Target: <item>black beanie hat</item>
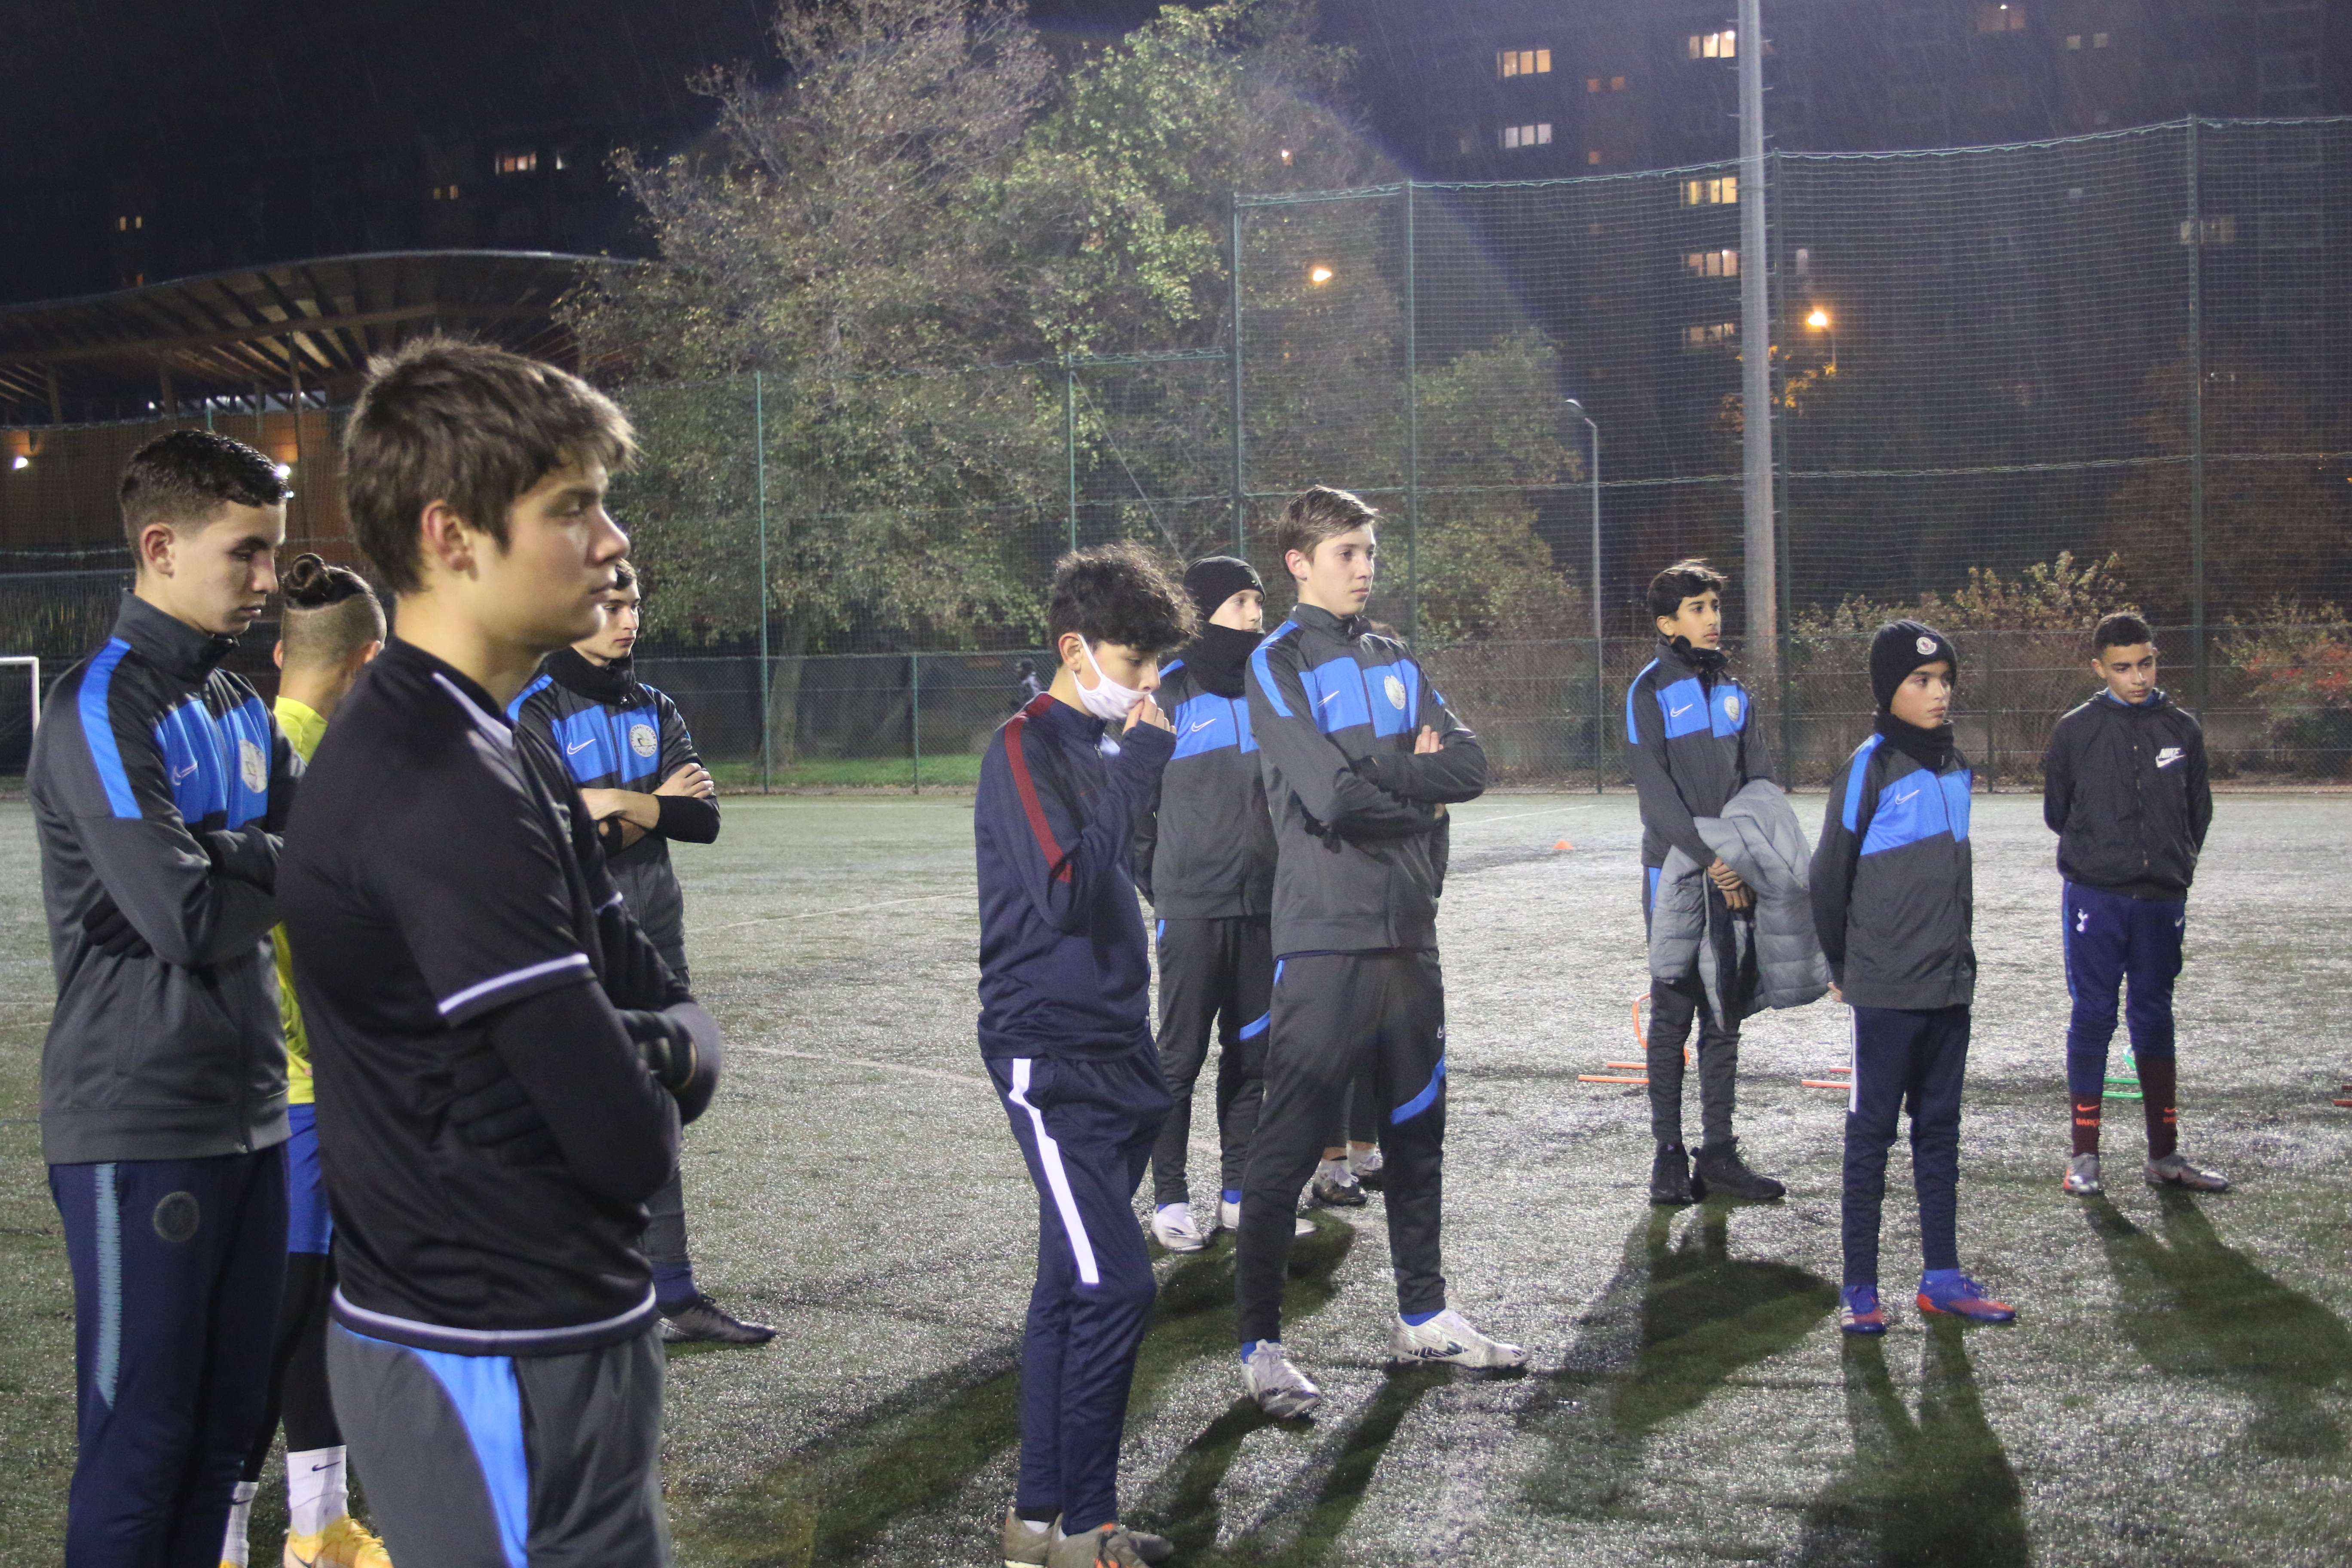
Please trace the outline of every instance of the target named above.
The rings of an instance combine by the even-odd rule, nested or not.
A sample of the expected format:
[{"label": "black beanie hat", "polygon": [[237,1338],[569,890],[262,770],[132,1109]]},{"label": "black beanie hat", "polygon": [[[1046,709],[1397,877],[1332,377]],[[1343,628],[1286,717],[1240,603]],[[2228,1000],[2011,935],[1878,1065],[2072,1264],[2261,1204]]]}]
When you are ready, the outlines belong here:
[{"label": "black beanie hat", "polygon": [[1249,589],[1264,594],[1264,583],[1257,571],[1245,561],[1231,556],[1219,555],[1202,558],[1191,563],[1184,574],[1183,585],[1197,607],[1201,620],[1205,624],[1234,594]]},{"label": "black beanie hat", "polygon": [[1870,674],[1873,691],[1880,712],[1888,712],[1893,695],[1911,672],[1937,659],[1948,660],[1955,679],[1960,666],[1956,648],[1941,633],[1916,620],[1903,619],[1882,626],[1874,636],[1870,653]]}]

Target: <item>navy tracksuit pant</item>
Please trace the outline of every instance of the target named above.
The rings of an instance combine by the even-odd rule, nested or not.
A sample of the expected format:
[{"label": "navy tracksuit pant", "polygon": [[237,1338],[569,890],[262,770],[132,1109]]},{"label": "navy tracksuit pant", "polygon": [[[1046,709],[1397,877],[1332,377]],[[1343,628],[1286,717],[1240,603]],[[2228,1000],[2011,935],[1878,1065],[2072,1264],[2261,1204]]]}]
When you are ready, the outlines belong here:
[{"label": "navy tracksuit pant", "polygon": [[255,1153],[182,1161],[133,1161],[49,1166],[50,1187],[63,1223],[75,1297],[79,1459],[69,1492],[64,1561],[71,1568],[216,1568],[234,1488],[266,1408],[289,1237],[285,1157],[276,1146]]},{"label": "navy tracksuit pant", "polygon": [[1888,1152],[1906,1104],[1911,1117],[1911,1147],[1926,1269],[1958,1268],[1956,1219],[1960,1108],[1971,1017],[1969,1006],[1919,1010],[1854,1006],[1851,1096],[1844,1133],[1843,1210],[1843,1284],[1875,1285],[1878,1279],[1879,1237]]},{"label": "navy tracksuit pant", "polygon": [[2119,991],[2125,993],[2129,1040],[2136,1059],[2164,1059],[2175,1057],[2174,984],[2182,966],[2186,900],[2146,900],[2068,881],[2063,894],[2065,972],[2073,1007],[2067,1036],[2067,1073],[2070,1093],[2078,1104],[2096,1104],[2104,1096],[2110,1042],[2117,1023]]},{"label": "navy tracksuit pant", "polygon": [[1015,1505],[1024,1510],[1060,1509],[1066,1533],[1081,1534],[1118,1519],[1117,1479],[1123,1426],[1135,1363],[1157,1289],[1149,1253],[1131,1205],[1171,1103],[1155,1049],[1148,1043],[1116,1059],[1039,1057],[989,1059],[988,1063],[1040,1196],[1039,1264],[1025,1325],[1022,1373],[1022,1448]]}]

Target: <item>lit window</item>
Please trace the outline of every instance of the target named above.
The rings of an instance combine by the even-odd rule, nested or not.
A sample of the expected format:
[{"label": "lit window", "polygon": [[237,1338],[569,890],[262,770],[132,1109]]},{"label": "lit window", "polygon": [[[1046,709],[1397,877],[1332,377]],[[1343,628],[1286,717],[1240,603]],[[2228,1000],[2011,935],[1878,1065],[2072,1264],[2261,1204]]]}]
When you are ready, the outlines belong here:
[{"label": "lit window", "polygon": [[1528,148],[1551,144],[1553,126],[1548,122],[1502,128],[1501,143],[1506,150]]},{"label": "lit window", "polygon": [[1799,247],[1794,250],[1794,268],[1796,276],[1801,278],[1810,277],[1810,247]]},{"label": "lit window", "polygon": [[1696,179],[1685,182],[1683,187],[1683,205],[1689,205],[1737,204],[1738,198],[1738,176],[1724,176],[1719,178]]},{"label": "lit window", "polygon": [[1685,254],[1685,268],[1694,276],[1708,278],[1729,278],[1738,276],[1738,251],[1728,248]]},{"label": "lit window", "polygon": [[1602,153],[1597,150],[1589,150],[1587,156],[1588,165],[1596,166],[1602,163]]},{"label": "lit window", "polygon": [[2079,51],[2083,46],[2083,35],[2076,34],[2066,36],[2064,47],[2068,51]]},{"label": "lit window", "polygon": [[1586,86],[1588,93],[1599,93],[1602,89],[1601,79],[1596,77],[1587,78]]},{"label": "lit window", "polygon": [[1552,70],[1550,50],[1546,49],[1502,50],[1498,55],[1498,74],[1506,79],[1527,75],[1548,74]]},{"label": "lit window", "polygon": [[1611,79],[1611,91],[1617,91],[1624,90],[1627,79],[1624,76],[1617,76]]},{"label": "lit window", "polygon": [[1685,327],[1683,343],[1686,351],[1702,349],[1738,341],[1738,322],[1725,321]]},{"label": "lit window", "polygon": [[1975,11],[1976,30],[1980,34],[1993,34],[2025,31],[2026,23],[2022,5],[2000,0],[2000,3],[1979,5]]},{"label": "lit window", "polygon": [[[566,154],[559,149],[553,155],[553,168],[560,173],[567,168]],[[1286,163],[1287,158],[1286,153]]]},{"label": "lit window", "polygon": [[538,166],[538,153],[527,152],[499,153],[494,161],[494,172],[499,175],[513,175],[535,172]]},{"label": "lit window", "polygon": [[2093,35],[2092,47],[2102,49],[2109,47],[2110,34],[2104,32],[2099,32]]},{"label": "lit window", "polygon": [[2236,241],[2236,222],[2233,215],[2200,219],[2184,219],[2179,222],[2178,231],[2179,244],[2189,245],[2199,243],[2201,229],[2201,243],[2206,246],[2231,245]]},{"label": "lit window", "polygon": [[1727,28],[1720,31],[1701,35],[1692,35],[1688,40],[1688,57],[1693,59],[1736,58],[1736,29]]}]

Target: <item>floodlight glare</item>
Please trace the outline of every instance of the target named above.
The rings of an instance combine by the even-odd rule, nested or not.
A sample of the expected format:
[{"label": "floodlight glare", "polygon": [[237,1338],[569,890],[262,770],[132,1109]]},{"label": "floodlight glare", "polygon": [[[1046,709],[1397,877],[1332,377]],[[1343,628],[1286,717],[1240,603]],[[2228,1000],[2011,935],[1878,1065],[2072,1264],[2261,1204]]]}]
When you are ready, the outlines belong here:
[{"label": "floodlight glare", "polygon": [[31,458],[27,456],[20,454],[13,458],[12,468],[16,470],[21,470],[29,467]]},{"label": "floodlight glare", "polygon": [[1318,265],[1311,268],[1308,275],[1311,285],[1319,287],[1330,281],[1334,276],[1333,270],[1327,266]]},{"label": "floodlight glare", "polygon": [[1808,326],[1816,330],[1827,328],[1831,323],[1831,318],[1825,310],[1816,308],[1806,319]]}]

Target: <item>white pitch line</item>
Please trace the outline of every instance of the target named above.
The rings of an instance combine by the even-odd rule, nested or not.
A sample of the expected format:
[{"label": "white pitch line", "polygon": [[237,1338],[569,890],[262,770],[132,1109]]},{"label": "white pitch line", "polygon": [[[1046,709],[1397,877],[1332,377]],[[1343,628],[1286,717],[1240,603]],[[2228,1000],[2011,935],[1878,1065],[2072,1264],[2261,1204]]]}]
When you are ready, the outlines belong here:
[{"label": "white pitch line", "polygon": [[1484,816],[1475,820],[1458,824],[1464,830],[1486,826],[1492,824],[1529,817],[1584,811],[1596,808],[1591,805],[1547,808],[1533,811],[1514,813],[1497,816]]},{"label": "white pitch line", "polygon": [[751,924],[778,922],[803,919],[860,914],[871,910],[971,896],[967,890],[873,902],[850,909],[803,911],[762,917],[698,929],[686,934],[697,936],[741,928]]},{"label": "white pitch line", "polygon": [[993,1087],[990,1079],[983,1076],[871,1059],[771,1047],[740,1047],[740,1053],[756,1057],[777,1056],[814,1062],[860,1068],[889,1074],[919,1076],[943,1080],[961,1086]]}]

